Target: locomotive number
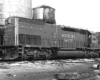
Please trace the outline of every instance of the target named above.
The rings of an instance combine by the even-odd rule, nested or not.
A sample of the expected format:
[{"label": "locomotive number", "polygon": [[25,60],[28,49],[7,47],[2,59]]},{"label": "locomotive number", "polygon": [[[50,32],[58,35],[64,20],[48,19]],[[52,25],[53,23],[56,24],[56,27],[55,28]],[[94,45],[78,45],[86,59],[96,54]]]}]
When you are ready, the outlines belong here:
[{"label": "locomotive number", "polygon": [[64,39],[64,42],[72,42],[74,40],[72,39]]}]

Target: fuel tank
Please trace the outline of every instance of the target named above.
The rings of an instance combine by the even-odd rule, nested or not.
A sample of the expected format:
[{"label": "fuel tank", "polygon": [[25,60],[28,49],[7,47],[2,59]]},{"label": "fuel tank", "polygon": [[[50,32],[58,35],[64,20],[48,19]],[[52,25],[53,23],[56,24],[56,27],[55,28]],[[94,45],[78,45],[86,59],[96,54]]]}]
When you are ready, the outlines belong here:
[{"label": "fuel tank", "polygon": [[56,58],[84,58],[85,56],[85,52],[81,51],[58,51]]},{"label": "fuel tank", "polygon": [[74,51],[58,51],[57,55],[56,53],[56,58],[62,58],[60,59],[67,58],[65,59],[69,58],[67,59],[71,58],[69,59],[74,58],[96,58],[100,57],[99,53],[97,52],[89,51],[91,52],[86,51],[88,52],[80,51],[76,51],[72,50]]}]

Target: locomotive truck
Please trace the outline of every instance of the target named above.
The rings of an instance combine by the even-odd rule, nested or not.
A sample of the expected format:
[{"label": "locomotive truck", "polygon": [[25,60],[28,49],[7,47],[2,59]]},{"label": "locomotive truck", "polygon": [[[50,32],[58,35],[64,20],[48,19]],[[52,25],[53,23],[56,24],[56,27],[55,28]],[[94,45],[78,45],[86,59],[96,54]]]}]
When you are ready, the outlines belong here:
[{"label": "locomotive truck", "polygon": [[[47,6],[41,6],[43,7],[34,8],[34,12],[33,17],[32,19],[21,17],[16,16],[12,16],[6,19],[5,21],[5,25],[0,25],[0,58],[3,60],[11,60],[18,59],[22,60],[29,59],[47,59],[64,58],[93,58],[100,57],[100,44],[99,46],[100,40],[100,35],[96,33],[94,34],[87,30],[75,28],[67,26],[61,25],[56,25],[56,22],[54,18],[54,13],[55,9],[52,8]],[[41,16],[40,14],[41,12]]]}]

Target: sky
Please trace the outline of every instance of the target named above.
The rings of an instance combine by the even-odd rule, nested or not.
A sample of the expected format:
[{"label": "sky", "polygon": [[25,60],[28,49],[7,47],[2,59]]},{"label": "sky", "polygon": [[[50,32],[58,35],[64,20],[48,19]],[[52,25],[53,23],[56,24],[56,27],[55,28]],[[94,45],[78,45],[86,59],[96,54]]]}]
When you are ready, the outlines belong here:
[{"label": "sky", "polygon": [[41,5],[47,5],[52,7],[56,9],[55,14],[57,16],[55,16],[57,24],[59,25],[63,25],[77,28],[85,29],[96,32],[100,32],[100,0],[32,0],[32,6],[33,8]]}]

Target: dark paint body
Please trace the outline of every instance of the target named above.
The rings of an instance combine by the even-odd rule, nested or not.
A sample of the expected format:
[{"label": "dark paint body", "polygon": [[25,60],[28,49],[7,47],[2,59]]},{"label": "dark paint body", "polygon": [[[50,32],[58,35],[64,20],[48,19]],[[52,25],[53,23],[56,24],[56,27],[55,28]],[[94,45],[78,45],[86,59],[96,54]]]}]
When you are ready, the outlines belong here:
[{"label": "dark paint body", "polygon": [[[52,47],[63,47],[70,48],[83,47],[87,47],[88,39],[88,33],[89,32],[85,31],[82,33],[78,32],[78,30],[73,28],[67,27],[64,29],[63,27],[62,29],[60,25],[50,24],[45,23],[41,21],[37,21],[29,19],[21,18],[11,18],[11,23],[6,25],[5,31],[5,35],[3,36],[8,36],[15,37],[15,29],[16,31],[15,26],[19,27],[18,28],[18,33],[17,31],[18,39],[18,44],[22,44],[34,46],[35,44],[36,43],[37,43],[36,46]],[[35,41],[34,39],[36,38],[36,42],[33,41]],[[15,45],[14,43],[10,45]],[[23,42],[21,41],[22,39],[23,41]],[[29,43],[27,42],[30,41]]]},{"label": "dark paint body", "polygon": [[[15,48],[19,47],[20,44],[21,46],[21,57],[23,52],[23,55],[26,52],[25,56],[31,54],[31,51],[29,50],[33,50],[32,54],[36,54],[35,51],[35,50],[42,51],[44,54],[44,51],[50,53],[50,51],[54,53],[51,53],[56,56],[54,57],[61,58],[84,58],[86,53],[85,51],[81,50],[80,51],[76,50],[76,48],[85,48],[90,47],[90,43],[89,38],[90,32],[86,30],[78,29],[64,26],[53,24],[49,24],[44,22],[40,20],[36,20],[23,18],[19,17],[10,17],[6,22],[6,24],[4,30],[3,39],[1,38],[0,40],[3,40],[3,43],[1,45],[1,50],[3,45],[4,46],[3,50],[6,49],[6,46],[10,46],[9,47],[13,46]],[[66,48],[66,50],[60,51],[60,48]],[[76,51],[71,50],[69,50],[73,48],[75,49],[75,50]],[[16,53],[17,57],[19,56],[19,53]],[[42,53],[39,53],[40,56],[43,56]],[[43,50],[39,50],[42,48],[43,48]],[[1,36],[2,38],[2,35]]]}]

